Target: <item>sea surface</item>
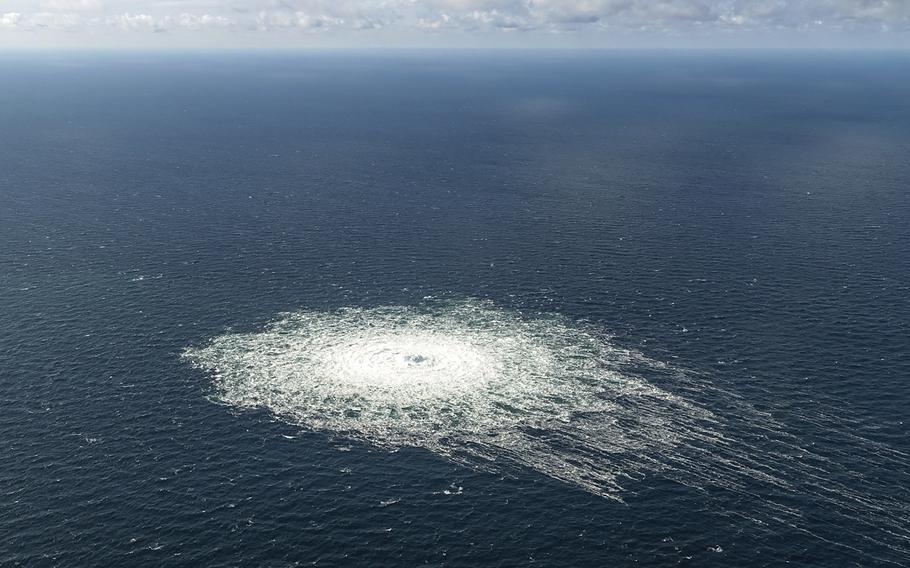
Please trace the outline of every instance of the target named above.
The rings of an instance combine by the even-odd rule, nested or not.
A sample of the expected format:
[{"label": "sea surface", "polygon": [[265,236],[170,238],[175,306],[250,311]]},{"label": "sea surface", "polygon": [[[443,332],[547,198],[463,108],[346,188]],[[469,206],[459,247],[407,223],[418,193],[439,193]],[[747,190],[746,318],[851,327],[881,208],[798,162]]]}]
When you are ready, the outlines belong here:
[{"label": "sea surface", "polygon": [[389,566],[502,567],[699,566],[910,566],[910,55],[884,52],[425,52],[57,53],[0,55],[0,566]]}]

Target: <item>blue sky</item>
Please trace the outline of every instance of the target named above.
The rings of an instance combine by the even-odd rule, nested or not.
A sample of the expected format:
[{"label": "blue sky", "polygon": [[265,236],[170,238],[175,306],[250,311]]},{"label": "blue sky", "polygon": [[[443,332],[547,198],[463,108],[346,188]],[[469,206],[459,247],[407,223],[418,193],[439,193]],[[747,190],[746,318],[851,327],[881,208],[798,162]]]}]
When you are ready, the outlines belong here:
[{"label": "blue sky", "polygon": [[910,47],[910,0],[0,0],[0,48],[110,47],[159,48],[224,47],[234,48],[319,47],[562,47]]}]

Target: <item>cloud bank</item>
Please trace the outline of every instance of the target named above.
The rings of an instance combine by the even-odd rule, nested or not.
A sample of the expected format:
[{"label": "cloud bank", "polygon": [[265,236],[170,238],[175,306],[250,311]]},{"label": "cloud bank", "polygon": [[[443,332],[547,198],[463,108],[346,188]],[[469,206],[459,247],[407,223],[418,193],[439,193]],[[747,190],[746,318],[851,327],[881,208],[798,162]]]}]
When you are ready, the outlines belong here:
[{"label": "cloud bank", "polygon": [[833,43],[864,38],[868,41],[910,46],[910,0],[7,0],[0,3],[0,45],[15,45],[16,41],[33,44],[44,40],[74,44],[85,42],[188,43],[230,45],[231,41],[267,47],[340,43],[365,46],[373,43],[395,45],[472,45],[474,41],[532,46],[538,43],[565,45],[612,45],[644,38],[643,43],[679,43],[706,38],[716,43],[739,43],[738,38],[762,38],[770,46],[776,38],[822,37]]}]

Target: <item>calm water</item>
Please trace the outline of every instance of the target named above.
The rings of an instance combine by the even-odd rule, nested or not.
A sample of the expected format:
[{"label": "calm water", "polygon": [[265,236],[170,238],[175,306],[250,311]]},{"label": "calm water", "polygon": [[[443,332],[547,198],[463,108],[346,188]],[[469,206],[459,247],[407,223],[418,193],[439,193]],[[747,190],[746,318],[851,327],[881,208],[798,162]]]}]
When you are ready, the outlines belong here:
[{"label": "calm water", "polygon": [[[3,55],[0,68],[0,565],[49,566],[519,566],[907,566],[910,557],[910,57],[897,54],[418,54],[189,56]],[[298,417],[229,404],[209,371],[189,362],[185,354],[231,332],[255,338],[286,312],[337,314],[338,308],[447,311],[449,305],[483,306],[517,322],[502,335],[558,317],[560,325],[608,335],[611,348],[637,354],[649,363],[627,372],[691,405],[677,420],[668,406],[652,416],[621,415],[616,430],[668,443],[614,455],[594,416],[581,436],[548,439],[557,458],[570,450],[618,476],[622,491],[604,496],[526,454],[490,456],[501,468],[450,458],[426,441],[392,449],[369,437],[311,429]],[[575,336],[546,329],[537,341]]]}]

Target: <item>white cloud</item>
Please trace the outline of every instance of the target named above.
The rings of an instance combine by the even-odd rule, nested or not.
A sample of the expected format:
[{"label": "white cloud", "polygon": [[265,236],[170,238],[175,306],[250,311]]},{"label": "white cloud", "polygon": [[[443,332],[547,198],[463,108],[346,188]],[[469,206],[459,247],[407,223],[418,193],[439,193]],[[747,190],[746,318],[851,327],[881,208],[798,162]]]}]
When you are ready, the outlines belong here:
[{"label": "white cloud", "polygon": [[34,12],[30,13],[12,13],[0,14],[0,29],[10,29],[24,31],[71,31],[83,29],[83,20],[78,14],[70,13],[46,12]]},{"label": "white cloud", "polygon": [[256,18],[255,29],[262,31],[288,29],[309,30],[326,29],[335,27],[339,28],[346,27],[346,21],[342,18],[334,17],[324,13],[299,11],[291,12],[279,10],[277,11],[260,11]]},{"label": "white cloud", "polygon": [[105,23],[124,31],[152,31],[160,29],[156,18],[151,15],[143,13],[121,13],[113,16],[107,19]]},{"label": "white cloud", "polygon": [[194,31],[215,28],[224,28],[231,26],[231,22],[227,17],[208,14],[197,14],[181,13],[174,21],[178,27],[188,30]]},{"label": "white cloud", "polygon": [[0,29],[85,31],[99,37],[108,32],[197,34],[220,33],[230,30],[237,34],[266,39],[271,34],[321,32],[320,37],[341,34],[367,34],[380,29],[385,37],[441,36],[455,37],[459,34],[518,37],[559,32],[566,37],[576,34],[591,38],[641,33],[680,37],[699,34],[794,33],[810,29],[833,33],[900,34],[910,37],[910,0],[391,0],[1,0],[9,12],[0,15]]},{"label": "white cloud", "polygon": [[0,13],[0,29],[13,29],[17,28],[19,23],[21,19],[21,14],[16,12],[10,12],[8,13]]}]

